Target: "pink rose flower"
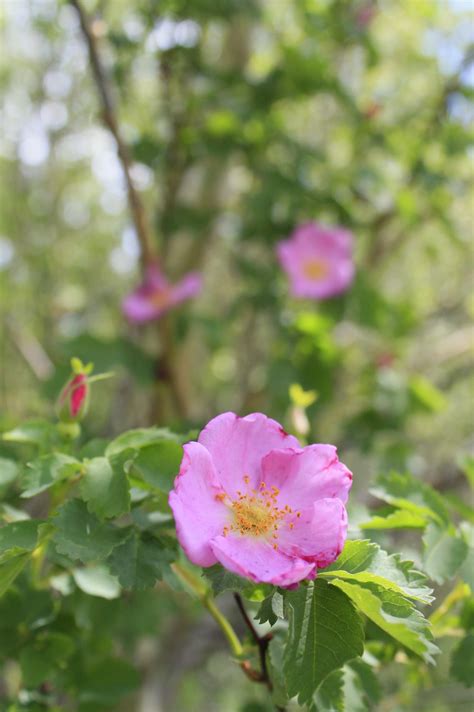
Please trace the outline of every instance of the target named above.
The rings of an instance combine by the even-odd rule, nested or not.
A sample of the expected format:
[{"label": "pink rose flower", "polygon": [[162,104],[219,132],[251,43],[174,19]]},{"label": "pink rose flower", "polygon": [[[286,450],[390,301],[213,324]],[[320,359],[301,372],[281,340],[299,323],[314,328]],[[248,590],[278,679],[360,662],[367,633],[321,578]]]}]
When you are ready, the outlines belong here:
[{"label": "pink rose flower", "polygon": [[289,239],[280,242],[277,246],[277,254],[281,265],[288,275],[290,282],[290,290],[293,296],[300,298],[307,298],[319,300],[329,298],[346,290],[354,277],[354,264],[352,256],[352,249],[353,237],[351,232],[339,227],[327,227],[314,223],[307,223],[296,228]]},{"label": "pink rose flower", "polygon": [[184,301],[196,296],[201,290],[202,282],[200,274],[195,272],[187,274],[181,281],[174,285],[170,284],[157,264],[148,266],[144,280],[135,290],[124,299],[122,306],[123,311],[127,319],[134,323],[143,323],[160,318],[165,312]]},{"label": "pink rose flower", "polygon": [[314,578],[318,569],[332,563],[341,552],[346,538],[347,518],[345,507],[353,475],[338,459],[335,446],[319,444],[301,448],[297,438],[287,434],[277,422],[260,413],[239,417],[229,411],[211,420],[200,435],[198,441],[186,444],[180,470],[169,497],[169,502],[175,518],[178,540],[192,563],[205,567],[219,563],[232,572],[255,582],[265,582],[284,587],[292,586],[306,578]]}]

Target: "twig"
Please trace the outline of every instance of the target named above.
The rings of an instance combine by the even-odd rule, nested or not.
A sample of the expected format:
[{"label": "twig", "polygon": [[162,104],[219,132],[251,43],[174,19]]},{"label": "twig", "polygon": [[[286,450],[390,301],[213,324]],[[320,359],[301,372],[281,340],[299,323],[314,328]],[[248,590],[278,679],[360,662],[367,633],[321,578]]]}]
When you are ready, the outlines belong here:
[{"label": "twig", "polygon": [[269,691],[273,691],[273,685],[268,672],[266,656],[268,646],[273,635],[269,633],[264,636],[260,636],[254,626],[244,606],[242,598],[239,593],[234,593],[234,598],[245,622],[259,651],[260,664],[261,668],[260,673],[252,671],[252,678],[256,681],[261,682],[267,685]]},{"label": "twig", "polygon": [[144,267],[157,260],[157,255],[153,247],[153,242],[148,224],[144,207],[133,180],[131,173],[131,161],[129,151],[120,133],[118,122],[116,116],[116,110],[105,71],[100,58],[92,25],[90,25],[79,0],[68,0],[75,9],[78,15],[82,32],[87,43],[89,59],[97,89],[102,105],[102,119],[112,134],[116,142],[118,155],[122,166],[125,177],[129,204],[138,239],[140,244],[142,263]]},{"label": "twig", "polygon": [[[116,109],[111,93],[108,79],[99,54],[93,28],[89,22],[79,0],[69,0],[70,4],[74,7],[78,15],[82,32],[87,44],[90,64],[93,72],[95,82],[102,106],[102,118],[115,140],[119,159],[124,173],[127,189],[128,200],[132,217],[140,247],[142,270],[144,275],[148,266],[158,262],[158,253],[154,246],[152,236],[144,207],[139,194],[135,187],[131,172],[132,163],[128,148],[121,135],[117,118]],[[158,326],[162,344],[162,351],[159,366],[160,373],[164,381],[168,384],[174,400],[177,413],[182,419],[187,417],[187,404],[179,382],[179,375],[175,365],[176,361],[173,343],[173,335],[169,324],[163,318]]]}]

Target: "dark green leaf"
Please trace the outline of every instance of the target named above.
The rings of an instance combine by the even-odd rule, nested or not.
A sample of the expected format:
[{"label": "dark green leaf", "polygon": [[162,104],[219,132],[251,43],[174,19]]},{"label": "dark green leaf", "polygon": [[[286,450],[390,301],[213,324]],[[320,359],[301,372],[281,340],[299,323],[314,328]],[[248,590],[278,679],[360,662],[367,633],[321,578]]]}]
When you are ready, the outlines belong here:
[{"label": "dark green leaf", "polygon": [[174,541],[163,537],[157,538],[145,534],[141,536],[138,532],[129,530],[129,536],[122,544],[114,549],[108,560],[111,572],[117,577],[121,585],[126,588],[140,590],[153,587],[157,580],[161,580],[170,563],[176,559],[176,549]]},{"label": "dark green leaf", "polygon": [[290,623],[287,646],[285,652],[285,675],[290,696],[298,695],[298,699],[301,704],[310,702],[314,693],[323,680],[332,672],[342,667],[345,662],[362,654],[363,650],[364,633],[362,621],[349,598],[322,579],[318,579],[306,586],[302,585],[296,590],[286,592],[285,597],[290,609]]},{"label": "dark green leaf", "polygon": [[450,672],[451,676],[468,687],[474,686],[474,634],[468,633],[459,643],[455,648],[452,654]]},{"label": "dark green leaf", "polygon": [[102,705],[114,705],[122,698],[132,693],[138,686],[140,681],[138,673],[133,667],[123,660],[116,658],[109,658],[100,662],[82,676],[79,695],[79,702],[84,703],[90,702],[99,703]]},{"label": "dark green leaf", "polygon": [[68,657],[72,656],[75,646],[73,640],[69,637],[61,633],[45,632],[40,632],[35,638],[33,642],[23,649],[20,654],[20,663],[23,680],[23,684],[27,687],[35,687],[47,681],[50,676],[59,668],[65,665]]},{"label": "dark green leaf", "polygon": [[101,522],[96,516],[88,511],[85,503],[77,499],[73,499],[62,506],[53,520],[57,530],[54,535],[53,540],[57,551],[72,559],[78,559],[84,562],[94,561],[106,558],[115,546],[123,542],[129,533],[108,523]]},{"label": "dark green leaf", "polygon": [[120,435],[109,444],[106,450],[105,455],[109,457],[130,448],[139,449],[147,445],[163,440],[169,440],[180,443],[181,439],[166,428],[160,428],[152,427],[150,428],[140,428],[128,431]]}]

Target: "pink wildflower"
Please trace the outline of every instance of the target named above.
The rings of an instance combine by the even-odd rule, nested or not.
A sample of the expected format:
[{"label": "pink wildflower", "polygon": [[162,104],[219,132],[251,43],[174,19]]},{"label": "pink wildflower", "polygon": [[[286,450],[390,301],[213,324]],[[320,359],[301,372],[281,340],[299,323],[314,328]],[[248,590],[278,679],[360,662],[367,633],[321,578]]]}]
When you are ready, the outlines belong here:
[{"label": "pink wildflower", "polygon": [[352,255],[352,246],[353,238],[352,233],[340,227],[332,228],[323,226],[316,223],[308,223],[298,227],[287,240],[281,241],[277,247],[277,252],[280,263],[290,279],[290,291],[296,298],[325,299],[331,297],[346,290],[352,281],[354,274],[354,265]]},{"label": "pink wildflower", "polygon": [[332,563],[342,550],[346,538],[347,518],[345,507],[353,475],[338,459],[335,446],[319,444],[301,448],[297,439],[286,433],[277,422],[258,412],[242,418],[229,411],[211,420],[201,433],[197,442],[191,442],[184,446],[184,457],[169,500],[176,522],[178,538],[189,559],[197,565],[207,567],[219,562],[230,571],[256,582],[265,582],[284,587],[292,586],[306,578],[314,578],[318,569]]},{"label": "pink wildflower", "polygon": [[197,273],[189,273],[177,284],[171,285],[156,264],[152,264],[148,268],[144,279],[140,285],[124,299],[122,308],[125,315],[132,323],[142,323],[158,319],[167,311],[180,303],[197,295],[201,289],[201,276]]}]

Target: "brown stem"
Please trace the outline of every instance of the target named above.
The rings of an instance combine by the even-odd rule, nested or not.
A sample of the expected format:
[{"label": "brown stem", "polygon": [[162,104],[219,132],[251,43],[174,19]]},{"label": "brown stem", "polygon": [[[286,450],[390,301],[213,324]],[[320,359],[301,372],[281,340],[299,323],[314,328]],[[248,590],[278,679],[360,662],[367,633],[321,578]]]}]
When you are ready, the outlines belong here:
[{"label": "brown stem", "polygon": [[141,250],[142,267],[146,267],[158,258],[153,246],[153,242],[148,224],[145,210],[141,199],[135,187],[131,173],[131,160],[128,148],[121,135],[116,114],[116,110],[105,71],[98,51],[97,44],[92,25],[89,22],[79,0],[68,0],[78,13],[81,29],[87,44],[90,64],[92,69],[96,86],[102,106],[102,117],[105,124],[113,136],[116,142],[118,156],[125,176],[129,205]]},{"label": "brown stem", "polygon": [[[261,671],[259,672],[253,671],[251,676],[253,680],[266,684],[269,690],[272,691],[273,687],[268,671],[266,656],[268,646],[273,635],[269,633],[264,636],[259,635],[248,614],[244,606],[242,598],[239,593],[234,593],[234,598],[241,614],[251,634],[254,641],[258,648],[260,661]],[[248,674],[250,670],[243,670]]]},{"label": "brown stem", "polygon": [[[108,79],[98,51],[96,37],[79,0],[69,0],[70,4],[74,7],[78,15],[82,32],[87,43],[89,59],[97,89],[102,106],[102,117],[105,124],[115,139],[119,159],[124,173],[130,210],[140,248],[142,269],[144,274],[147,267],[152,264],[158,262],[158,253],[153,244],[153,240],[144,206],[139,194],[135,187],[131,173],[132,162],[128,148],[121,135],[118,122],[116,109],[112,96]],[[162,345],[162,352],[160,360],[160,370],[163,374],[163,378],[170,387],[179,417],[185,418],[187,414],[187,408],[183,392],[180,387],[178,374],[175,365],[175,358],[173,344],[173,335],[169,324],[160,324],[159,329]]]}]

